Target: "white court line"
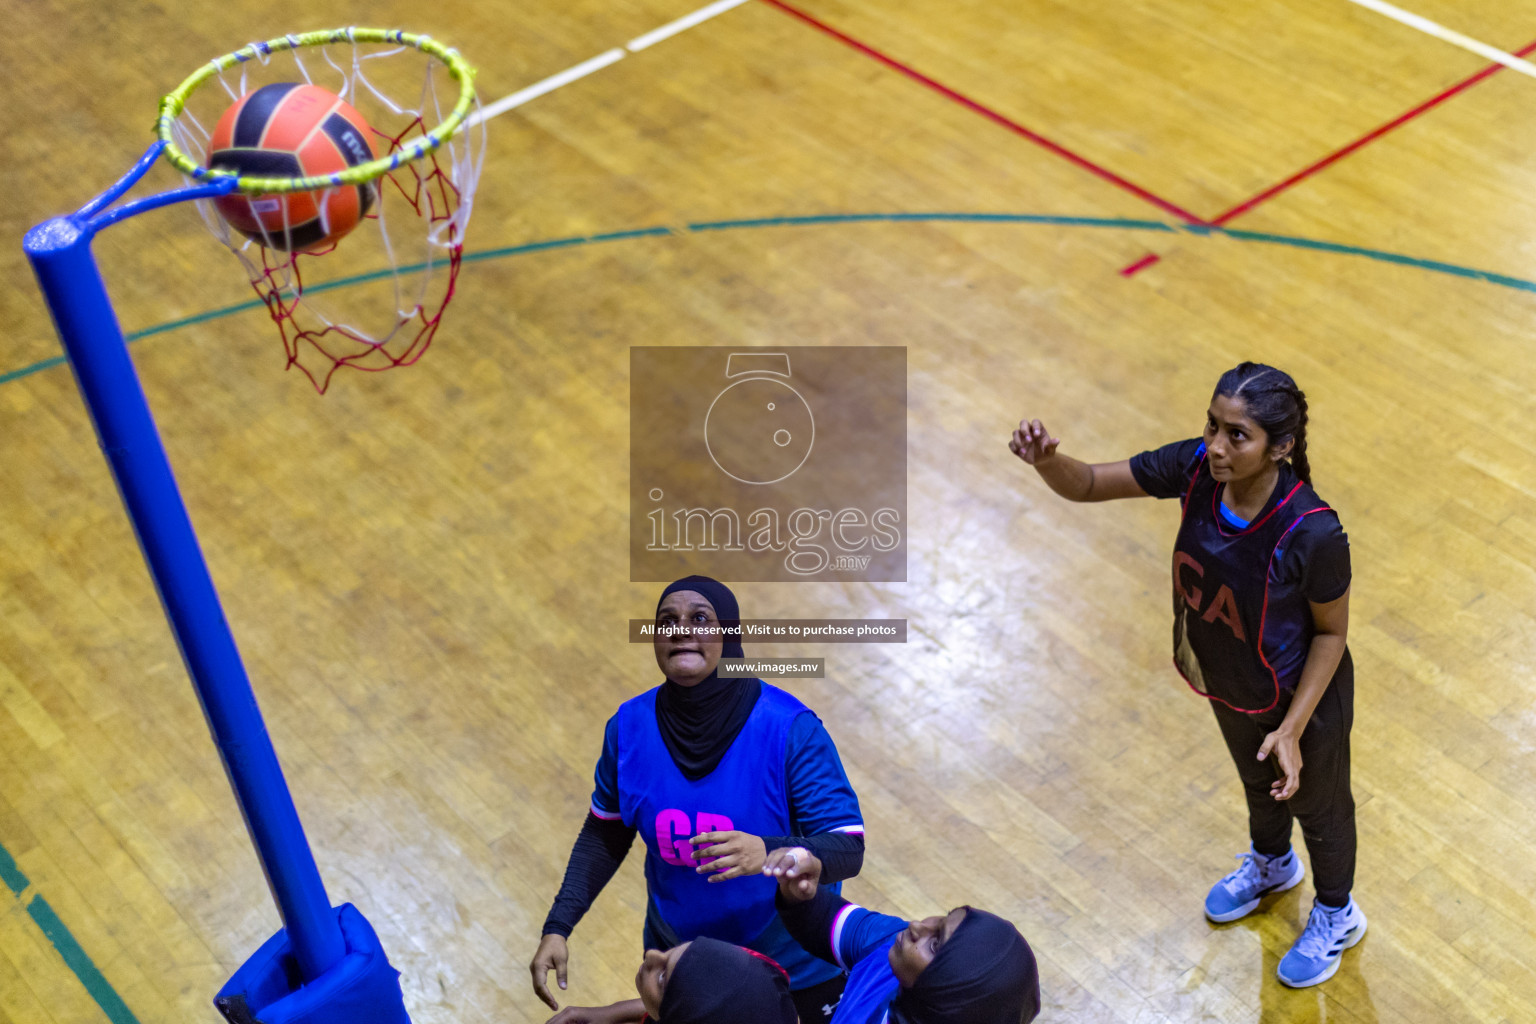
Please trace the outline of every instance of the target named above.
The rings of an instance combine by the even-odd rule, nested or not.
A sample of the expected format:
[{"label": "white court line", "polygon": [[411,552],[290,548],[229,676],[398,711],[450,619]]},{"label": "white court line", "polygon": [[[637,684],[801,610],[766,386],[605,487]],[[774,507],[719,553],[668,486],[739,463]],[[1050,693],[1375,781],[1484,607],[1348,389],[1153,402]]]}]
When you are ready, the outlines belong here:
[{"label": "white court line", "polygon": [[628,43],[626,47],[630,52],[635,53],[747,2],[747,0],[718,0],[718,1],[637,38]]},{"label": "white court line", "polygon": [[717,1],[634,39],[621,49],[617,47],[485,106],[465,119],[464,127],[472,127],[620,61],[629,53],[636,53],[744,4],[749,0],[717,0]]},{"label": "white court line", "polygon": [[466,118],[465,126],[472,126],[501,114],[615,63],[625,56],[624,50],[615,48],[606,52],[483,107],[478,113]]},{"label": "white court line", "polygon": [[1470,51],[1518,72],[1536,78],[1536,65],[1497,48],[1483,43],[1417,15],[1380,0],[1348,0],[1351,2]]}]

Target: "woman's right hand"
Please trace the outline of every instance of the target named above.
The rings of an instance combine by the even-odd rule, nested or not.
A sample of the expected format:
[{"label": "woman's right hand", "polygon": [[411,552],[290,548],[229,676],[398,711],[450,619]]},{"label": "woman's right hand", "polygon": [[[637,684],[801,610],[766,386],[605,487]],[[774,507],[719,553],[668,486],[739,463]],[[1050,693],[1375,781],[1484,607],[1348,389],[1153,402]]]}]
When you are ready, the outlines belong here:
[{"label": "woman's right hand", "polygon": [[[555,971],[559,988],[564,991],[567,986],[567,970],[568,950],[565,938],[555,932],[543,935],[530,966],[534,991],[552,1010],[559,1010],[559,1005],[547,987],[547,976],[550,969]],[[561,1024],[576,1024],[577,1018],[562,1019]]]},{"label": "woman's right hand", "polygon": [[768,854],[763,869],[763,874],[775,878],[785,899],[792,902],[806,902],[816,895],[823,862],[803,847],[777,848]]},{"label": "woman's right hand", "polygon": [[1022,460],[1028,464],[1036,467],[1054,458],[1061,439],[1052,437],[1039,419],[1033,420],[1022,420],[1015,430],[1009,443],[1010,450]]}]

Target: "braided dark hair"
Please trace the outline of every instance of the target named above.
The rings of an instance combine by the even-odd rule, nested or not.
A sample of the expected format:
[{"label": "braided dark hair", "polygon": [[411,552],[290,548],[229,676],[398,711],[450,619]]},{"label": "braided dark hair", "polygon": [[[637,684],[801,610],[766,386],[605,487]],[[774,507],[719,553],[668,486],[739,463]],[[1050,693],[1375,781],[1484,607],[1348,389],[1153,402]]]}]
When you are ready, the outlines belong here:
[{"label": "braided dark hair", "polygon": [[1217,384],[1213,396],[1240,398],[1244,403],[1248,413],[1266,432],[1272,445],[1282,444],[1288,439],[1295,439],[1288,460],[1297,476],[1304,482],[1311,484],[1306,435],[1308,408],[1305,395],[1288,374],[1272,366],[1245,361],[1222,375]]}]

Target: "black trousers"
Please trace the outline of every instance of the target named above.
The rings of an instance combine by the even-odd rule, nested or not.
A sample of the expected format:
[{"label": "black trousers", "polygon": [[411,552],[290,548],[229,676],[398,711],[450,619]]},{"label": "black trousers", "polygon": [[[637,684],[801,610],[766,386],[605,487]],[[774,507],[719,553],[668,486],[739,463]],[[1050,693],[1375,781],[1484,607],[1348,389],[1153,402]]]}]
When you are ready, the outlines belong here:
[{"label": "black trousers", "polygon": [[1276,709],[1255,715],[1234,711],[1215,701],[1210,702],[1244,787],[1249,811],[1249,830],[1255,851],[1266,856],[1280,855],[1291,848],[1292,820],[1299,820],[1312,868],[1314,887],[1320,902],[1332,906],[1345,906],[1353,885],[1357,845],[1354,802],[1351,790],[1349,740],[1353,717],[1353,666],[1348,651],[1298,741],[1303,761],[1299,789],[1288,801],[1275,801],[1269,790],[1277,776],[1278,760],[1272,753],[1264,762],[1255,759],[1266,735],[1280,726],[1290,705],[1290,695],[1285,693]]}]

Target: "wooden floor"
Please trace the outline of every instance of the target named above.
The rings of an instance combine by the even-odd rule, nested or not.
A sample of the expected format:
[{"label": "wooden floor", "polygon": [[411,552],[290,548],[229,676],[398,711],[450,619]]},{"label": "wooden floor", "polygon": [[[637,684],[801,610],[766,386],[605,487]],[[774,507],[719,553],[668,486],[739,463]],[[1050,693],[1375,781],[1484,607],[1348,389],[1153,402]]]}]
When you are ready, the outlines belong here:
[{"label": "wooden floor", "polygon": [[[356,901],[381,933],[418,1024],[543,1021],[525,969],[584,811],[604,721],[622,699],[658,681],[649,650],[624,643],[624,621],[650,614],[658,586],[628,582],[628,359],[632,345],[903,344],[909,360],[909,581],[886,585],[740,585],[746,615],[906,617],[908,645],[826,647],[827,677],[791,686],[828,723],[863,803],[870,849],[853,898],[910,915],[972,902],[1014,918],[1040,955],[1046,1021],[1522,1022],[1536,1020],[1536,372],[1533,362],[1536,82],[1506,70],[1482,80],[1209,231],[1153,230],[1221,216],[1480,72],[1486,60],[1341,0],[1058,2],[1054,0],[794,0],[842,39],[766,0],[755,0],[494,121],[471,249],[661,226],[670,234],[557,248],[471,264],[437,343],[411,370],[340,376],[323,399],[282,366],[276,333],[257,311],[150,336],[133,350],[333,900]],[[279,922],[69,370],[55,366],[0,380],[0,931],[0,1023],[212,1021],[211,994]],[[1199,901],[1246,843],[1240,790],[1207,710],[1177,684],[1167,660],[1166,567],[1177,512],[1166,503],[1071,507],[1054,500],[1005,448],[1020,415],[1042,416],[1076,456],[1109,460],[1197,432],[1217,373],[1246,357],[1286,366],[1311,396],[1313,474],[1352,537],[1360,900],[1371,930],[1327,985],[1288,992],[1273,971],[1307,915],[1309,884],[1240,925],[1209,927]],[[109,4],[40,0],[10,7],[0,46],[6,77],[0,375],[23,370],[60,352],[17,242],[27,226],[73,207],[118,176],[146,144],[157,97],[201,62],[253,38],[343,23],[404,25],[461,45],[489,102],[689,13],[701,0],[366,3]],[[113,228],[96,247],[126,330],[141,330],[247,299],[245,281],[188,209],[170,209]],[[633,855],[572,940],[572,1000],[623,997],[638,953],[644,886]],[[1536,41],[1536,6],[1511,0],[1411,0],[1414,11],[1507,51]],[[842,214],[1052,214],[1081,222],[850,221]],[[824,221],[702,231],[703,221],[826,217]],[[64,930],[43,931],[39,900]]]}]

